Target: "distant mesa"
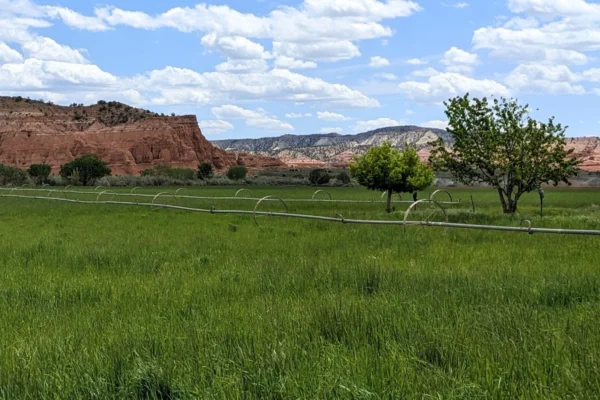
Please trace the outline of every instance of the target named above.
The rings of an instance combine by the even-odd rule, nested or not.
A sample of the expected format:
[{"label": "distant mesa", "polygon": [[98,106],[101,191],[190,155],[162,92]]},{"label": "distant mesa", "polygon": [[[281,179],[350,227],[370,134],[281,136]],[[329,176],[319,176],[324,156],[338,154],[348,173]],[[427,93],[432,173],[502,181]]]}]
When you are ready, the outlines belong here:
[{"label": "distant mesa", "polygon": [[[346,166],[352,159],[354,155],[363,155],[371,146],[377,146],[386,141],[391,142],[394,147],[401,149],[407,144],[416,147],[422,159],[429,159],[431,148],[428,143],[441,138],[451,146],[451,135],[444,130],[414,126],[397,126],[383,128],[354,135],[341,135],[336,133],[303,135],[286,135],[275,137],[252,139],[222,140],[212,141],[217,146],[228,151],[242,151],[265,156],[277,157],[292,167],[320,167],[329,166],[333,167]],[[584,138],[567,138],[567,147],[574,149],[574,154],[583,161],[581,168],[589,172],[600,171],[600,137],[588,137]]]},{"label": "distant mesa", "polygon": [[60,106],[45,102],[17,97],[0,97],[0,163],[26,168],[34,163],[46,163],[52,166],[53,173],[57,173],[62,165],[85,153],[94,153],[108,163],[114,175],[140,175],[143,170],[152,168],[159,164],[168,164],[175,167],[196,169],[200,162],[210,162],[220,171],[232,166],[241,165],[251,168],[284,167],[285,163],[276,158],[242,152],[229,152],[213,146],[202,134],[195,116],[165,116],[117,102],[107,102],[101,101],[94,105],[73,104],[69,106]]}]

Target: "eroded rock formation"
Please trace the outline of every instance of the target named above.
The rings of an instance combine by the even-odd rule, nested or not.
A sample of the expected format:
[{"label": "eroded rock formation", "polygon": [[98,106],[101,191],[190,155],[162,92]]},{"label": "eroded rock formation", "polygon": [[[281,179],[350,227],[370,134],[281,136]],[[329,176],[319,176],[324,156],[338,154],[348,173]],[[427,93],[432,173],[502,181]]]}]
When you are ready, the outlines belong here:
[{"label": "eroded rock formation", "polygon": [[61,165],[85,153],[94,153],[107,162],[112,170],[113,175],[139,175],[144,170],[160,164],[168,164],[174,167],[195,168],[202,162],[210,162],[220,170],[236,165],[242,165],[252,168],[261,168],[286,166],[280,159],[245,153],[228,152],[212,145],[202,134],[195,116],[163,116],[115,102],[86,106],[76,105],[66,107],[18,98],[0,97],[0,163],[26,168],[32,163],[46,163],[52,166],[54,174],[58,172]]}]

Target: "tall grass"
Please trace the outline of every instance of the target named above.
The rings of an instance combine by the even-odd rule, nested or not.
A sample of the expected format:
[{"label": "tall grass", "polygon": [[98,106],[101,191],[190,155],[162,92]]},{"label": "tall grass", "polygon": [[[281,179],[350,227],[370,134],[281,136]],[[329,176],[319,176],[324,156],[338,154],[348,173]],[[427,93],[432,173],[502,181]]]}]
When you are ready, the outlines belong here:
[{"label": "tall grass", "polygon": [[[73,398],[123,398],[282,399],[523,398],[532,399],[597,398],[600,391],[600,262],[598,238],[455,230],[348,225],[262,217],[257,227],[249,216],[199,214],[118,206],[93,206],[0,198],[0,399]],[[519,225],[521,218],[531,219],[535,226],[600,228],[600,195],[597,191],[546,190],[546,217],[540,220],[536,196],[525,197],[519,217],[503,216],[493,191],[452,191],[464,201],[474,194],[478,211],[471,213],[469,202],[450,210],[450,221]],[[397,204],[396,214],[386,216],[383,204],[288,203],[291,212],[379,219],[401,217],[406,205]],[[313,189],[252,188],[255,198],[270,194],[286,198],[311,198]],[[251,209],[255,203],[243,201],[186,200],[190,205],[234,209]],[[355,188],[331,188],[333,199],[372,199],[376,194]],[[192,195],[232,196],[235,190],[231,188],[190,188]],[[282,210],[281,203],[261,203],[261,209]]]}]

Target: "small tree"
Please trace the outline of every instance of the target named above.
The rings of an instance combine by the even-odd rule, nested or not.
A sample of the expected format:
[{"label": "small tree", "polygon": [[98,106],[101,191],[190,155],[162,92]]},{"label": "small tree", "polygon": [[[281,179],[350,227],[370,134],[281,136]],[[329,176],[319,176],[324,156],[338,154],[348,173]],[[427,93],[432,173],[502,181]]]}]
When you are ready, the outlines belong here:
[{"label": "small tree", "polygon": [[360,184],[371,190],[387,191],[387,202],[386,211],[391,213],[391,201],[393,193],[412,193],[423,190],[431,185],[434,179],[433,171],[429,167],[422,163],[415,149],[410,146],[401,152],[392,148],[390,142],[385,142],[382,146],[370,148],[363,157],[355,157],[353,162],[349,165],[352,176],[356,178]]},{"label": "small tree", "polygon": [[228,169],[227,173],[227,177],[232,180],[240,180],[245,178],[247,174],[247,168],[244,166],[233,166]]},{"label": "small tree", "polygon": [[30,177],[34,180],[37,185],[42,184],[48,181],[49,176],[51,173],[51,166],[47,164],[32,164],[27,171]]},{"label": "small tree", "polygon": [[351,178],[349,174],[345,171],[341,171],[337,176],[336,179],[346,185],[351,183]]},{"label": "small tree", "polygon": [[213,167],[211,163],[206,162],[204,163],[199,164],[198,169],[198,178],[202,180],[206,180],[212,178],[213,176]]},{"label": "small tree", "polygon": [[67,179],[77,171],[80,183],[85,186],[95,181],[95,180],[111,174],[111,170],[106,163],[97,156],[92,154],[86,154],[68,163],[61,165],[60,174],[63,178]]},{"label": "small tree", "polygon": [[504,214],[517,212],[518,202],[522,195],[537,189],[543,184],[552,183],[556,185],[562,181],[570,185],[568,178],[576,175],[579,161],[571,156],[572,150],[565,150],[565,127],[554,122],[554,118],[550,118],[546,124],[530,118],[528,105],[522,106],[516,100],[494,99],[491,105],[487,99],[469,98],[468,94],[463,97],[457,97],[446,102],[446,114],[449,120],[448,129],[453,139],[452,149],[448,149],[442,139],[434,142],[430,160],[437,170],[451,172],[458,181],[468,185],[475,183],[485,183],[497,189]]},{"label": "small tree", "polygon": [[330,179],[330,177],[326,169],[313,169],[309,174],[309,180],[311,184],[316,185],[325,185],[329,183]]}]

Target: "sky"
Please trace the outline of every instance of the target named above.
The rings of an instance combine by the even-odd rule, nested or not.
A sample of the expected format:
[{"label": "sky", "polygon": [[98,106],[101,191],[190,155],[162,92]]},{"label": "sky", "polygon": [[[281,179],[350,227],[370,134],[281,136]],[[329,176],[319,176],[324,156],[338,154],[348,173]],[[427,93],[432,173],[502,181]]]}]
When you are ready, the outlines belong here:
[{"label": "sky", "polygon": [[600,128],[600,2],[581,0],[313,0],[214,0],[203,3],[187,0],[108,0],[104,3],[86,0],[0,0],[0,95],[21,96],[67,104],[115,100],[160,113],[195,114],[205,136],[210,140],[330,132],[352,134],[382,127],[408,124],[445,129],[444,101],[459,95],[512,97],[531,106],[534,118],[545,119],[555,115],[557,121],[569,126],[566,136],[596,136]]}]

